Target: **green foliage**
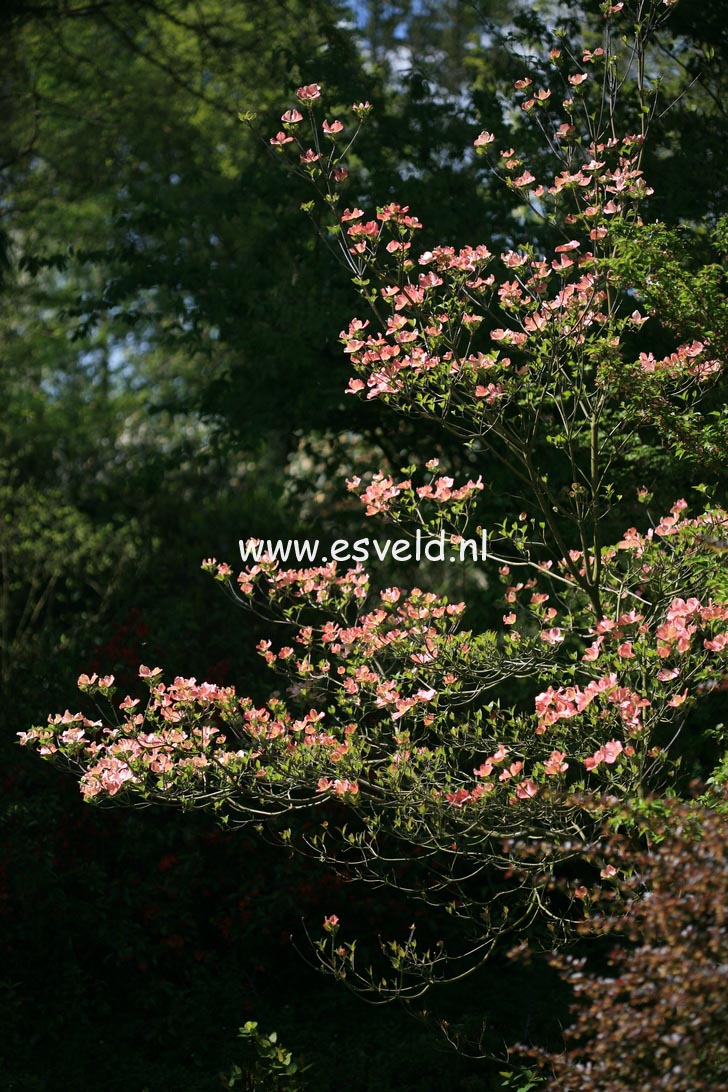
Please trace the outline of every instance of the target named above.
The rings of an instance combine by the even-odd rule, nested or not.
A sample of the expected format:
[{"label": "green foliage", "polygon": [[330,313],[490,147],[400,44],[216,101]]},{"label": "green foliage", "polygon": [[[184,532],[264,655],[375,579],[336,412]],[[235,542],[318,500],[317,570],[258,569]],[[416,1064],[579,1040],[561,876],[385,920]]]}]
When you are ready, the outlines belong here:
[{"label": "green foliage", "polygon": [[249,1021],[240,1029],[239,1036],[250,1044],[255,1056],[255,1061],[243,1069],[237,1065],[233,1066],[229,1076],[221,1078],[222,1087],[232,1089],[238,1088],[246,1092],[300,1092],[305,1087],[301,1079],[307,1067],[302,1068],[293,1058],[292,1053],[278,1042],[278,1034],[274,1031],[267,1035],[259,1030],[257,1022]]},{"label": "green foliage", "polygon": [[502,1079],[501,1086],[503,1089],[507,1089],[511,1092],[531,1092],[535,1089],[543,1087],[544,1083],[544,1078],[542,1073],[535,1069],[527,1068],[501,1072],[500,1075]]},{"label": "green foliage", "polygon": [[68,504],[59,489],[38,490],[28,482],[18,482],[18,472],[0,471],[0,565],[2,573],[2,593],[0,597],[0,691],[6,694],[44,660],[49,660],[56,648],[75,644],[84,631],[88,634],[91,625],[98,625],[141,557],[143,548],[139,524],[134,520],[124,523],[117,519],[101,525],[75,506]]}]

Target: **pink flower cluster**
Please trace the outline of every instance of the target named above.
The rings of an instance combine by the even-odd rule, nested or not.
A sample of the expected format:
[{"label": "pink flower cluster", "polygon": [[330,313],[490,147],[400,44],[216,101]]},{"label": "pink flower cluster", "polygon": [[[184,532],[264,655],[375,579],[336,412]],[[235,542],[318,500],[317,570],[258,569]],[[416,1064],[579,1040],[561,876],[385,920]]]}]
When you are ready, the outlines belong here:
[{"label": "pink flower cluster", "polygon": [[[523,163],[512,147],[499,152],[496,170],[504,170],[507,184],[516,189],[530,191],[534,198],[542,201],[546,196],[555,197],[564,192],[576,192],[588,218],[619,215],[624,211],[626,201],[639,202],[654,191],[645,182],[638,160],[631,154],[642,142],[641,134],[589,144],[584,148],[582,165],[561,171],[550,186],[539,184],[531,172],[523,169]],[[551,97],[551,91],[542,88],[523,101],[521,107],[528,115],[545,105]],[[571,141],[576,129],[570,122],[555,122],[554,135],[558,141]],[[496,140],[491,132],[483,131],[475,138],[474,145],[478,154],[483,154]],[[577,89],[589,79],[587,73],[577,73],[567,77],[571,88]],[[533,82],[529,79],[516,81],[515,90],[526,92]],[[589,62],[601,54],[595,51],[584,56]],[[573,107],[573,99],[566,99],[562,105],[569,110]],[[609,166],[607,161],[611,156],[614,166]]]},{"label": "pink flower cluster", "polygon": [[600,695],[604,694],[610,704],[616,705],[626,727],[634,733],[642,728],[641,710],[651,705],[650,701],[629,688],[620,686],[616,674],[610,673],[587,684],[583,689],[577,686],[555,688],[551,686],[535,698],[535,706],[538,722],[536,733],[541,735],[550,727],[560,721],[578,716]]},{"label": "pink flower cluster", "polygon": [[409,499],[414,505],[414,498],[430,500],[442,505],[471,499],[484,488],[482,478],[475,481],[470,480],[462,486],[454,488],[454,479],[445,475],[439,477],[428,483],[413,490],[411,479],[405,479],[397,482],[390,476],[377,471],[368,487],[360,490],[361,480],[357,475],[347,481],[347,486],[350,491],[355,492],[366,506],[366,515],[390,514],[396,510],[398,501]]},{"label": "pink flower cluster", "polygon": [[[37,745],[40,754],[52,754],[62,748],[66,757],[83,766],[81,789],[86,799],[102,795],[115,796],[127,783],[141,784],[147,774],[161,775],[188,770],[199,770],[209,765],[208,751],[212,745],[225,742],[218,729],[208,725],[196,726],[187,731],[178,726],[188,718],[191,710],[220,715],[228,713],[235,701],[234,690],[179,677],[168,687],[162,682],[152,683],[149,703],[144,713],[134,711],[140,702],[127,696],[119,706],[128,715],[119,728],[104,727],[101,721],[91,722],[80,714],[50,717],[46,728],[37,728],[21,735],[21,743]],[[58,726],[71,723],[94,729],[93,739],[78,729],[58,733]],[[95,678],[82,675],[78,682],[82,690],[101,688]],[[140,676],[148,680],[158,678],[159,671],[141,667]],[[155,724],[154,731],[147,730],[147,724]]]},{"label": "pink flower cluster", "polygon": [[[674,599],[666,612],[666,621],[656,629],[658,657],[665,659],[677,652],[683,654],[690,649],[693,636],[700,625],[715,621],[728,621],[728,606],[711,602],[704,606],[698,599],[691,597],[687,601],[681,598]],[[705,638],[704,647],[711,651],[720,651],[727,646],[728,635],[720,633],[713,640]]]},{"label": "pink flower cluster", "polygon": [[243,570],[236,579],[242,593],[249,596],[253,594],[256,582],[262,579],[267,582],[269,594],[273,599],[285,595],[309,599],[321,605],[334,601],[365,599],[369,589],[369,579],[362,566],[358,565],[340,573],[335,562],[300,570],[290,569],[281,569],[277,560],[263,559],[258,563]]},{"label": "pink flower cluster", "polygon": [[340,224],[348,226],[344,229],[351,242],[349,251],[352,255],[360,257],[366,254],[375,255],[378,241],[382,235],[384,225],[398,234],[390,242],[387,248],[390,254],[405,252],[410,248],[411,244],[407,236],[416,230],[421,229],[422,225],[416,217],[409,214],[409,206],[402,206],[392,203],[377,210],[375,219],[363,222],[364,212],[360,208],[348,209],[340,216]]},{"label": "pink flower cluster", "polygon": [[719,373],[722,369],[722,365],[717,359],[705,359],[708,348],[704,342],[695,340],[691,343],[680,346],[676,351],[661,360],[657,360],[652,353],[641,352],[639,359],[639,365],[644,373],[661,373],[671,378],[679,378],[684,375],[690,375],[702,380],[707,379]]},{"label": "pink flower cluster", "polygon": [[[483,320],[489,304],[473,308],[472,301],[497,284],[494,273],[483,275],[494,257],[485,245],[460,249],[441,247],[420,254],[419,267],[429,266],[429,272],[412,275],[416,264],[407,257],[395,284],[385,284],[379,291],[393,310],[382,333],[367,333],[368,322],[356,319],[339,336],[358,374],[349,381],[348,393],[365,393],[368,399],[384,396],[413,400],[429,387],[449,400],[457,383],[484,412],[501,410],[517,387],[503,382],[509,376],[510,358],[469,352],[473,332]],[[567,339],[578,347],[590,332],[601,338],[608,323],[608,299],[597,253],[581,252],[578,238],[557,246],[552,261],[511,251],[500,256],[504,266],[518,276],[497,286],[500,307],[512,314],[516,325],[491,329],[490,341],[524,351],[525,359],[516,371],[517,377],[527,374],[530,356],[537,355],[544,339]],[[640,168],[625,154],[611,170],[600,157],[635,144],[633,138],[592,146],[583,169],[575,174],[564,171],[548,192],[555,194],[575,186],[584,205],[583,218],[592,240],[598,243],[608,232],[596,219],[622,211],[614,199],[639,201],[647,191]],[[376,254],[385,221],[367,220],[361,208],[344,212],[340,220],[353,244],[352,253],[367,260],[369,271],[381,277]],[[392,257],[406,255],[410,246],[409,238],[395,238],[385,247]],[[643,324],[647,319],[636,311],[627,319],[610,318],[614,327]],[[521,166],[512,148],[500,154],[508,170]],[[395,218],[411,232],[411,219],[396,205]],[[677,351],[688,355],[697,376],[696,345]],[[519,186],[529,185],[533,177],[522,173],[515,179]],[[499,374],[483,382],[483,369],[496,369]],[[712,370],[713,362],[699,365],[701,376]],[[480,145],[490,143],[490,134],[481,134]],[[533,195],[544,196],[542,186]]]},{"label": "pink flower cluster", "polygon": [[[370,483],[359,495],[360,499],[366,506],[366,516],[386,513],[391,509],[392,503],[402,492],[411,489],[411,480],[403,480],[397,483],[389,476],[377,472]],[[361,479],[356,476],[346,481],[347,487],[350,491],[356,491],[361,483]]]},{"label": "pink flower cluster", "polygon": [[655,528],[650,528],[643,536],[634,526],[627,530],[618,544],[618,549],[631,552],[641,557],[652,543],[655,537],[666,538],[692,532],[699,534],[703,538],[713,536],[720,538],[725,536],[728,531],[728,512],[718,509],[704,513],[693,519],[681,519],[679,514],[687,508],[687,501],[679,500],[673,505],[670,515],[662,517]]},{"label": "pink flower cluster", "polygon": [[[530,800],[539,794],[539,788],[532,779],[522,777],[524,762],[520,760],[511,761],[509,765],[504,765],[509,755],[509,749],[501,744],[474,772],[477,782],[472,789],[461,787],[445,795],[446,801],[454,807],[461,808],[467,804],[472,804],[485,798],[496,790],[498,784],[507,787],[508,796],[507,802],[512,804],[519,800]],[[494,773],[497,773],[497,780],[489,780]]]},{"label": "pink flower cluster", "polygon": [[589,771],[596,769],[600,764],[604,763],[610,765],[614,764],[625,749],[622,743],[618,740],[611,740],[606,743],[595,752],[592,756],[588,757],[584,760],[584,766]]}]

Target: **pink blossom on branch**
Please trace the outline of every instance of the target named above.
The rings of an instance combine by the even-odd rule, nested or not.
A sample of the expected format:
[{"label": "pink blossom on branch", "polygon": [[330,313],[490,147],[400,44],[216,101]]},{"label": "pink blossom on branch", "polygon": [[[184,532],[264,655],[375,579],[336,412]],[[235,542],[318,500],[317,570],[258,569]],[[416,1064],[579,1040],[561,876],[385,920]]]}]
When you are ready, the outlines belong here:
[{"label": "pink blossom on branch", "polygon": [[296,95],[299,101],[306,103],[312,103],[321,97],[321,86],[316,83],[305,85],[297,88]]}]

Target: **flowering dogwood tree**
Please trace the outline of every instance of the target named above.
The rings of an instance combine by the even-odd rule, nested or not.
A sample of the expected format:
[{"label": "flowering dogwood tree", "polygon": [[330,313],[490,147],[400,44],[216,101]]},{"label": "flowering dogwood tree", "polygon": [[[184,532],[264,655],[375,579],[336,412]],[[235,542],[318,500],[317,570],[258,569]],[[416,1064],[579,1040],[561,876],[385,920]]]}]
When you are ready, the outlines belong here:
[{"label": "flowering dogwood tree", "polygon": [[[649,219],[650,186],[641,165],[653,102],[646,72],[647,45],[673,4],[637,0],[605,6],[604,46],[578,54],[554,47],[552,88],[535,87],[527,73],[515,86],[522,116],[542,130],[557,166],[553,178],[535,178],[515,148],[498,148],[487,129],[474,139],[474,148],[523,202],[525,234],[529,217],[547,220],[563,240],[546,253],[530,242],[416,249],[420,222],[408,207],[340,208],[349,151],[372,106],[356,103],[353,122],[321,116],[322,90],[316,83],[301,87],[269,145],[308,177],[333,221],[330,235],[368,309],[340,335],[353,369],[348,392],[442,426],[488,462],[504,463],[523,502],[522,515],[491,532],[493,578],[502,580],[505,610],[500,632],[473,632],[464,621],[465,606],[419,588],[376,588],[362,566],[343,570],[333,562],[301,570],[284,569],[269,556],[238,573],[212,558],[203,566],[245,603],[290,626],[287,643],[260,642],[261,656],[288,684],[261,705],[233,690],[140,667],[143,697],[116,694],[113,677],[80,676],[80,691],[105,702],[98,715],[66,712],[23,734],[21,742],[77,770],[86,800],[159,802],[214,809],[228,822],[270,823],[293,844],[297,812],[321,818],[297,843],[350,877],[385,883],[462,919],[467,966],[477,967],[503,933],[526,928],[537,916],[562,923],[571,911],[550,907],[546,876],[612,808],[674,786],[680,745],[696,703],[724,680],[728,651],[728,583],[715,566],[728,530],[728,514],[717,506],[694,512],[679,498],[668,512],[605,540],[620,515],[622,469],[655,434],[670,449],[708,464],[719,459],[725,419],[702,412],[703,400],[722,378],[723,316],[712,307],[724,274],[718,262],[690,274],[665,249],[666,231]],[[373,518],[458,539],[476,514],[484,478],[456,483],[435,459],[395,477],[380,472],[348,483]],[[448,956],[439,944],[419,950],[413,936],[384,948],[395,974],[378,988],[407,998],[448,974]],[[337,916],[327,917],[320,955],[337,974],[357,980],[355,943],[342,940]],[[616,98],[632,80],[640,107],[640,131],[624,135],[616,131]],[[530,878],[513,846],[524,840],[544,847]],[[582,805],[585,793],[604,801],[599,809]]]}]

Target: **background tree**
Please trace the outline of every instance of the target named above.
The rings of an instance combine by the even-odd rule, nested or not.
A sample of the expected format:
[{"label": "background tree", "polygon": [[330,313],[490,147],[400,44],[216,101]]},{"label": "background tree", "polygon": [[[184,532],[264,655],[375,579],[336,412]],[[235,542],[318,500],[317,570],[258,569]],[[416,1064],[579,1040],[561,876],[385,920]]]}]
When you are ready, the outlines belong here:
[{"label": "background tree", "polygon": [[726,864],[724,815],[674,803],[663,818],[664,829],[650,853],[609,835],[591,853],[596,870],[598,866],[611,890],[596,890],[594,907],[581,926],[585,935],[599,939],[601,958],[559,954],[552,961],[574,992],[573,1021],[565,1030],[566,1050],[552,1053],[529,1051],[544,1064],[545,1089],[623,1092],[636,1088],[685,1090],[700,1087],[710,1090],[723,1088],[728,1067],[724,1029]]},{"label": "background tree", "polygon": [[[288,466],[302,445],[329,451],[344,427],[362,429],[344,405],[336,334],[350,306],[322,248],[301,233],[287,183],[270,170],[267,154],[239,123],[238,111],[253,107],[272,117],[285,90],[307,74],[299,59],[340,84],[343,101],[383,94],[380,77],[366,74],[340,8],[330,5],[102,4],[17,4],[3,7],[2,211],[4,292],[2,298],[3,668],[4,845],[2,864],[4,1068],[11,1083],[34,1088],[96,1085],[100,1065],[118,1086],[217,1087],[217,1069],[235,1053],[235,1027],[272,1005],[279,1019],[299,1022],[263,984],[271,978],[259,957],[262,936],[268,936],[268,963],[303,995],[313,988],[287,941],[292,916],[321,897],[303,873],[296,880],[247,840],[220,848],[206,825],[183,832],[160,817],[120,818],[111,855],[106,820],[78,813],[73,794],[17,755],[12,734],[51,705],[72,702],[68,683],[89,660],[112,664],[120,677],[141,659],[173,655],[187,672],[217,679],[255,678],[258,659],[239,633],[240,617],[223,601],[211,602],[199,558],[228,549],[245,533],[290,534],[320,512],[321,459],[307,477],[306,459]],[[363,1034],[348,1047],[352,1058],[368,1056],[367,1036],[419,1041],[391,1078],[399,1087],[420,1086],[424,1038],[385,1019],[368,1023],[357,1015]],[[394,122],[372,165],[393,189],[401,130]],[[319,292],[303,345],[290,320],[304,288]],[[113,1045],[96,1023],[99,1011],[116,1029]],[[339,1084],[331,1052],[318,1073]],[[325,995],[314,992],[310,1009],[326,1012]],[[54,922],[74,923],[60,945]],[[289,892],[294,914],[283,913],[282,888]],[[43,798],[45,820],[40,823],[32,801]],[[428,173],[441,184],[437,154]],[[298,1048],[314,1038],[298,1028]]]}]

